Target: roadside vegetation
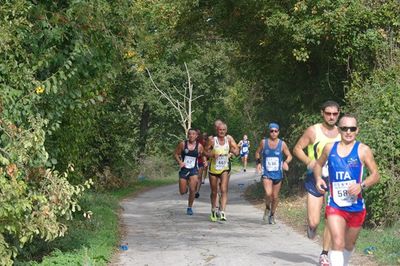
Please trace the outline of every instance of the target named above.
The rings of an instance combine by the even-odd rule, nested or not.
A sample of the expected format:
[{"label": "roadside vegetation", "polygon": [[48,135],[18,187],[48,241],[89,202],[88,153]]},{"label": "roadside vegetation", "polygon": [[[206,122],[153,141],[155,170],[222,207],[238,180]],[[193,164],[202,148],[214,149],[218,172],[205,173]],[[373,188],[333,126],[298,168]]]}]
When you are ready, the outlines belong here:
[{"label": "roadside vegetation", "polygon": [[84,217],[82,213],[78,213],[74,219],[67,223],[68,229],[66,236],[51,242],[46,242],[37,238],[23,250],[21,252],[17,258],[15,265],[26,266],[33,265],[107,265],[111,260],[113,255],[119,248],[121,235],[124,232],[119,223],[119,215],[120,211],[119,202],[128,196],[133,197],[144,190],[160,186],[176,183],[175,175],[162,178],[152,179],[146,177],[141,180],[136,180],[123,188],[101,192],[89,192],[84,195],[80,202],[82,208],[91,211],[90,217]]},{"label": "roadside vegetation", "polygon": [[[124,186],[131,176],[143,176],[144,169],[154,169],[156,176],[167,176],[167,165],[173,163],[171,157],[159,158],[163,154],[171,154],[178,141],[186,138],[181,122],[191,120],[190,126],[212,134],[214,119],[227,121],[229,134],[238,140],[246,133],[255,149],[269,121],[277,121],[281,127],[281,135],[291,148],[306,127],[319,120],[319,104],[328,99],[339,101],[345,112],[356,113],[360,122],[360,140],[372,147],[382,176],[381,182],[370,190],[366,197],[369,215],[366,223],[373,228],[392,228],[400,218],[400,42],[400,6],[397,0],[354,0],[332,1],[325,0],[199,1],[142,0],[52,1],[4,0],[0,6],[0,157],[0,265],[11,265],[22,256],[40,260],[41,250],[54,241],[60,244],[69,233],[71,220],[93,216],[85,206],[86,193],[101,194]],[[296,176],[304,170],[294,163],[289,176]],[[289,187],[299,187],[299,180],[288,180]],[[180,101],[189,89],[192,101]],[[40,255],[32,255],[37,249]]]}]

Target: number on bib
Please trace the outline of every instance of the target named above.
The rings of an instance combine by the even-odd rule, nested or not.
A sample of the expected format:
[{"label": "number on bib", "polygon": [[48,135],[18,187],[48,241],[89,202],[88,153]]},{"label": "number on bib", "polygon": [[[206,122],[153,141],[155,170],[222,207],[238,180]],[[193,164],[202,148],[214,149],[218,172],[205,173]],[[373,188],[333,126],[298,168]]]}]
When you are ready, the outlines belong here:
[{"label": "number on bib", "polygon": [[215,169],[219,171],[224,169],[224,167],[225,169],[228,163],[228,156],[226,155],[221,155],[216,159],[215,168]]},{"label": "number on bib", "polygon": [[357,198],[358,197],[349,195],[348,191],[348,187],[352,184],[355,184],[356,182],[355,180],[352,180],[348,181],[334,182],[332,183],[333,193],[333,199],[336,204],[341,207],[347,207],[357,203]]},{"label": "number on bib", "polygon": [[195,167],[196,159],[195,157],[189,156],[185,156],[184,160],[185,168],[190,169],[191,169]]},{"label": "number on bib", "polygon": [[278,171],[279,169],[279,158],[277,157],[266,157],[265,163],[267,171]]}]

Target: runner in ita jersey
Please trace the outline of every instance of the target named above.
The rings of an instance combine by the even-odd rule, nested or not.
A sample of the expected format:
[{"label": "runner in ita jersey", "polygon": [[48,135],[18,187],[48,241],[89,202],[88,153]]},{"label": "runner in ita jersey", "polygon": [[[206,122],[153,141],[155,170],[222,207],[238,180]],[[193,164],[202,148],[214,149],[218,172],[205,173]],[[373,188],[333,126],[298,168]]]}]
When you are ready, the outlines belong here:
[{"label": "runner in ita jersey", "polygon": [[[316,188],[323,194],[327,185],[325,181],[322,177],[322,168],[328,160],[329,176],[329,198],[325,213],[326,213],[328,227],[332,236],[332,246],[329,255],[330,265],[347,265],[354,250],[355,244],[366,216],[365,204],[362,195],[362,191],[378,182],[379,176],[374,158],[371,149],[365,144],[356,141],[356,137],[358,133],[357,121],[355,117],[351,115],[344,115],[339,122],[339,127],[342,141],[333,143],[327,144],[317,162],[314,168],[314,172],[316,181]],[[363,182],[364,165],[368,168],[369,175]]]},{"label": "runner in ita jersey", "polygon": [[[322,207],[324,203],[324,198],[320,192],[315,187],[315,181],[313,177],[313,170],[316,159],[320,156],[321,152],[326,144],[335,141],[340,140],[340,135],[336,125],[340,112],[339,105],[333,101],[327,101],[321,105],[321,117],[324,119],[322,123],[308,127],[296,144],[293,150],[294,155],[307,166],[307,174],[305,182],[305,187],[307,191],[307,218],[308,222],[307,231],[307,236],[311,239],[315,238],[320,219]],[[330,248],[331,241],[329,231],[326,226],[324,230],[322,249],[320,256],[319,263],[320,266],[329,266],[328,251]],[[324,171],[324,176],[327,176],[327,170]],[[303,151],[307,147],[307,154]]]},{"label": "runner in ita jersey", "polygon": [[178,164],[180,168],[179,175],[179,190],[181,195],[186,194],[187,192],[187,188],[189,185],[189,192],[187,212],[188,215],[193,215],[193,210],[192,208],[195,196],[197,185],[199,181],[198,178],[198,157],[203,155],[203,146],[196,141],[197,137],[197,132],[193,129],[189,129],[188,134],[188,140],[183,141],[178,144],[175,150],[174,157]]},{"label": "runner in ita jersey", "polygon": [[248,139],[247,135],[244,135],[243,138],[244,139],[240,141],[238,145],[240,148],[240,155],[243,165],[243,171],[246,172],[248,157],[250,145],[250,141]]},{"label": "runner in ita jersey", "polygon": [[239,154],[239,150],[235,140],[231,136],[227,136],[227,125],[221,122],[217,127],[217,136],[208,141],[206,149],[206,155],[210,158],[209,173],[209,177],[211,192],[210,198],[211,202],[211,211],[210,220],[214,222],[217,221],[217,209],[216,207],[218,195],[218,186],[219,182],[221,196],[220,197],[220,214],[219,218],[223,221],[226,221],[225,211],[228,197],[228,187],[230,167],[229,160],[230,153]]},{"label": "runner in ita jersey", "polygon": [[[268,224],[275,224],[275,220],[274,216],[279,200],[279,193],[283,178],[283,170],[288,171],[289,167],[288,164],[292,160],[292,156],[285,142],[278,138],[279,132],[279,125],[275,123],[271,123],[268,125],[269,133],[269,137],[262,140],[256,151],[255,157],[257,162],[257,171],[260,172],[262,167],[262,174],[261,179],[265,192],[265,201],[266,205],[263,218],[264,222],[268,220]],[[285,156],[287,160],[283,161],[283,153]],[[260,153],[262,156],[262,163],[261,165]]]}]

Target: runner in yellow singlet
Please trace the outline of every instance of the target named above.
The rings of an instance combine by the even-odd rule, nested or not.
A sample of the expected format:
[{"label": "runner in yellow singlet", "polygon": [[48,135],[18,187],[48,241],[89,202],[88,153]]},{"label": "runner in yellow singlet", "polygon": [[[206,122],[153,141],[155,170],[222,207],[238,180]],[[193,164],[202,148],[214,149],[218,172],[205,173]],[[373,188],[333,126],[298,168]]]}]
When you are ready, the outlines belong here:
[{"label": "runner in yellow singlet", "polygon": [[217,210],[216,205],[218,193],[218,183],[220,183],[220,191],[221,195],[220,206],[220,220],[226,221],[225,211],[228,197],[228,187],[230,167],[229,164],[229,159],[230,153],[237,155],[239,154],[239,149],[233,137],[227,135],[227,127],[225,123],[219,123],[217,126],[217,135],[208,141],[206,148],[206,155],[210,158],[209,173],[209,177],[211,192],[210,198],[211,202],[211,211],[210,220],[214,222],[217,221]]},{"label": "runner in yellow singlet", "polygon": [[[336,124],[339,118],[340,110],[339,104],[333,101],[327,101],[321,105],[321,115],[323,119],[323,123],[316,124],[307,128],[296,144],[293,150],[294,155],[307,166],[307,176],[305,182],[305,187],[307,191],[307,212],[308,222],[307,235],[310,239],[314,239],[316,235],[316,231],[320,221],[321,211],[324,200],[324,195],[317,190],[315,186],[315,180],[313,174],[313,170],[316,160],[321,154],[325,145],[325,144],[340,140],[340,135]],[[331,239],[327,225],[324,230],[323,247],[319,260],[321,266],[329,266],[328,252],[330,245]],[[323,176],[327,178],[328,172],[324,170]],[[307,155],[303,150],[307,148]]]}]

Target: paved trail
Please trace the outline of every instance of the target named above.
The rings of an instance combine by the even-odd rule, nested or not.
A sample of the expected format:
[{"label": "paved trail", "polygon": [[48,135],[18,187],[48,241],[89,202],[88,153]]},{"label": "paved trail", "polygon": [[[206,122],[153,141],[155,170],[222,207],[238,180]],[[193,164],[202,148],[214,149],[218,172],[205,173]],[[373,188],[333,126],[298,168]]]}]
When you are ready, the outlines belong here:
[{"label": "paved trail", "polygon": [[209,187],[208,182],[202,186],[200,198],[194,204],[194,216],[186,216],[187,195],[181,197],[178,193],[178,184],[159,188],[144,193],[133,199],[127,199],[121,203],[123,208],[122,219],[125,234],[121,243],[128,243],[128,251],[119,251],[112,265],[235,265],[316,265],[321,246],[286,226],[277,219],[275,225],[264,224],[262,220],[263,212],[244,200],[242,193],[246,186],[254,182],[257,178],[254,172],[233,174],[230,181],[229,196],[227,210],[227,222],[219,222],[213,223],[209,221],[210,206],[209,199]]}]

